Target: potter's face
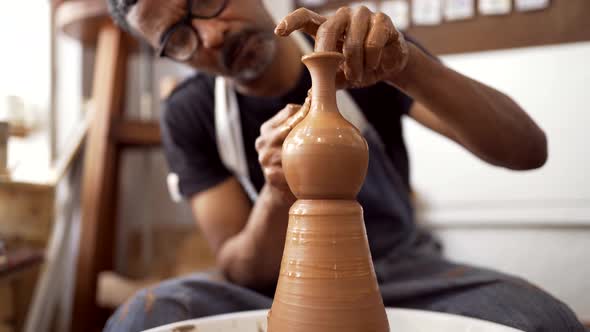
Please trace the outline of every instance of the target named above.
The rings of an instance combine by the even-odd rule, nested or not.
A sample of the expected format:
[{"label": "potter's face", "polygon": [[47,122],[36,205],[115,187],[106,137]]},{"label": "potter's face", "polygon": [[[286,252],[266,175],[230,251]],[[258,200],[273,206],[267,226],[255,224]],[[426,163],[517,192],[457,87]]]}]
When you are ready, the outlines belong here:
[{"label": "potter's face", "polygon": [[[208,19],[192,19],[190,23],[196,32],[197,47],[195,52],[188,59],[181,61],[195,68],[214,74],[218,74],[231,77],[238,80],[245,81],[256,79],[268,66],[274,58],[276,46],[276,40],[273,33],[274,23],[260,0],[228,0],[226,6],[216,17]],[[187,12],[187,0],[139,0],[135,6],[130,10],[127,17],[131,27],[141,34],[151,45],[157,49],[161,46],[161,40],[166,31],[186,16]],[[177,37],[174,41],[175,45],[189,42]],[[211,0],[193,0],[205,3],[216,3]]]}]

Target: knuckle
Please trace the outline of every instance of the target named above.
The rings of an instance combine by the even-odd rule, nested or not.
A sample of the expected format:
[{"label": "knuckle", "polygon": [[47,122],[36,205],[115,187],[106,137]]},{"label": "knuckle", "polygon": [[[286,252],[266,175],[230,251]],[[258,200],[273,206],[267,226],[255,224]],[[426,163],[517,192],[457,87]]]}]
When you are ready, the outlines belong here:
[{"label": "knuckle", "polygon": [[268,167],[266,168],[265,169],[265,177],[271,184],[275,184],[278,182],[280,175],[278,170],[277,167]]},{"label": "knuckle", "polygon": [[263,123],[260,128],[261,136],[266,133],[267,133],[270,128],[272,124],[270,120]]},{"label": "knuckle", "polygon": [[260,136],[256,139],[255,144],[255,149],[258,151],[260,151],[265,144],[265,139],[261,136]]},{"label": "knuckle", "polygon": [[282,146],[281,148],[277,148],[276,152],[275,152],[273,160],[273,164],[278,165],[282,165]]},{"label": "knuckle", "polygon": [[278,121],[282,121],[289,115],[291,111],[291,106],[290,108],[288,104],[287,106],[286,106],[278,112],[274,118],[274,119]]},{"label": "knuckle", "polygon": [[320,27],[320,29],[332,28],[336,26],[339,26],[343,18],[349,16],[351,11],[349,7],[340,7],[336,12],[336,13],[327,19]]},{"label": "knuckle", "polygon": [[292,12],[289,16],[293,17],[294,16],[299,16],[308,14],[309,10],[307,8],[301,7]]},{"label": "knuckle", "polygon": [[371,11],[367,6],[363,5],[360,6],[359,5],[355,12],[358,14],[371,13]]},{"label": "knuckle", "polygon": [[354,38],[350,38],[346,40],[346,41],[344,50],[352,53],[359,52],[363,47],[363,42],[360,40]]},{"label": "knuckle", "polygon": [[387,32],[388,39],[398,40],[402,39],[403,41],[403,36],[391,22],[391,25],[388,27],[386,32]]},{"label": "knuckle", "polygon": [[330,34],[335,27],[337,23],[337,21],[333,18],[336,16],[333,16],[329,18],[318,28],[318,30],[317,34]]},{"label": "knuckle", "polygon": [[311,14],[314,12],[309,9],[304,7],[302,7],[296,10],[300,12],[300,13]]},{"label": "knuckle", "polygon": [[374,14],[374,17],[376,21],[381,22],[385,21],[388,17],[388,16],[381,12],[378,12]]},{"label": "knuckle", "polygon": [[339,10],[336,11],[336,15],[347,14],[351,12],[351,8],[347,6],[343,6],[337,9]]},{"label": "knuckle", "polygon": [[297,112],[300,108],[300,105],[294,104],[289,104],[285,107],[287,112],[290,116]]},{"label": "knuckle", "polygon": [[260,153],[259,152],[258,158],[259,164],[263,166],[268,164],[269,154],[270,153],[266,150],[265,150]]}]

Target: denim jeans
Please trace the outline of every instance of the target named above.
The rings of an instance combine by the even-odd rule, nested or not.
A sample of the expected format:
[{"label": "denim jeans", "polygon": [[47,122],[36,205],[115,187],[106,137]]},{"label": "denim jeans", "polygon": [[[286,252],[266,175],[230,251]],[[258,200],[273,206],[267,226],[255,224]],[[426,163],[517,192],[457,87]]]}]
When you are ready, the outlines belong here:
[{"label": "denim jeans", "polygon": [[[415,254],[374,263],[385,305],[389,307],[402,307],[451,313],[487,320],[529,332],[582,332],[586,331],[573,312],[564,304],[539,288],[521,279],[493,271],[449,262],[441,258]],[[108,321],[104,332],[136,332],[174,322],[208,316],[233,312],[270,308],[272,301],[271,297],[225,281],[212,279],[203,273],[170,280],[153,287],[142,290],[122,305]]]}]

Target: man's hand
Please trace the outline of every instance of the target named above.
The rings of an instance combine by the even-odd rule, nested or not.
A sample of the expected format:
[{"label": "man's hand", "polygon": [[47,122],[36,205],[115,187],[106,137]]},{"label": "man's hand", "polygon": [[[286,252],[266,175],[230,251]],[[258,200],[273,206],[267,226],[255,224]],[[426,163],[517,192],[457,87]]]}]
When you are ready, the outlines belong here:
[{"label": "man's hand", "polygon": [[315,51],[335,51],[344,53],[345,59],[337,80],[339,87],[363,87],[371,85],[383,80],[395,83],[395,78],[405,67],[408,61],[409,53],[408,46],[402,34],[397,30],[389,17],[382,13],[373,13],[366,6],[361,6],[357,9],[353,10],[347,7],[342,7],[332,16],[327,18],[305,8],[299,8],[284,18],[275,29],[275,35],[286,36],[297,30],[301,30],[316,38]]},{"label": "man's hand", "polygon": [[255,146],[259,156],[259,162],[262,168],[266,182],[279,197],[275,197],[285,202],[293,202],[295,199],[286,181],[284,172],[282,166],[282,146],[285,139],[289,133],[307,114],[309,110],[310,99],[309,94],[303,105],[289,104],[261,126],[261,135],[256,139]]}]

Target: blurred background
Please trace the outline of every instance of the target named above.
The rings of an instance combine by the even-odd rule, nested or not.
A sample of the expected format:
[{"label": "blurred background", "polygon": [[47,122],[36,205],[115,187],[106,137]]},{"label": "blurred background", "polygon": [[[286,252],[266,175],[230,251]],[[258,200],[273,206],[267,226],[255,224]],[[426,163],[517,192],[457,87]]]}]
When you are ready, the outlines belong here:
[{"label": "blurred background", "polygon": [[[0,65],[0,331],[88,331],[103,324],[106,317],[136,289],[162,279],[213,267],[214,260],[193,221],[187,203],[175,201],[167,186],[168,169],[161,150],[159,133],[160,101],[192,70],[166,60],[155,59],[151,51],[111,25],[104,0],[25,0],[0,3],[0,40],[3,44]],[[590,323],[590,188],[587,124],[590,120],[590,2],[586,0],[386,0],[365,1],[325,0],[266,0],[266,4],[277,20],[301,5],[328,14],[343,5],[362,6],[388,14],[398,26],[452,68],[507,93],[523,106],[546,132],[549,140],[549,160],[543,168],[521,174],[485,165],[456,145],[409,121],[404,122],[404,133],[410,154],[412,183],[419,222],[434,230],[445,244],[445,254],[455,260],[498,269],[525,277],[570,305],[581,319]]]}]

